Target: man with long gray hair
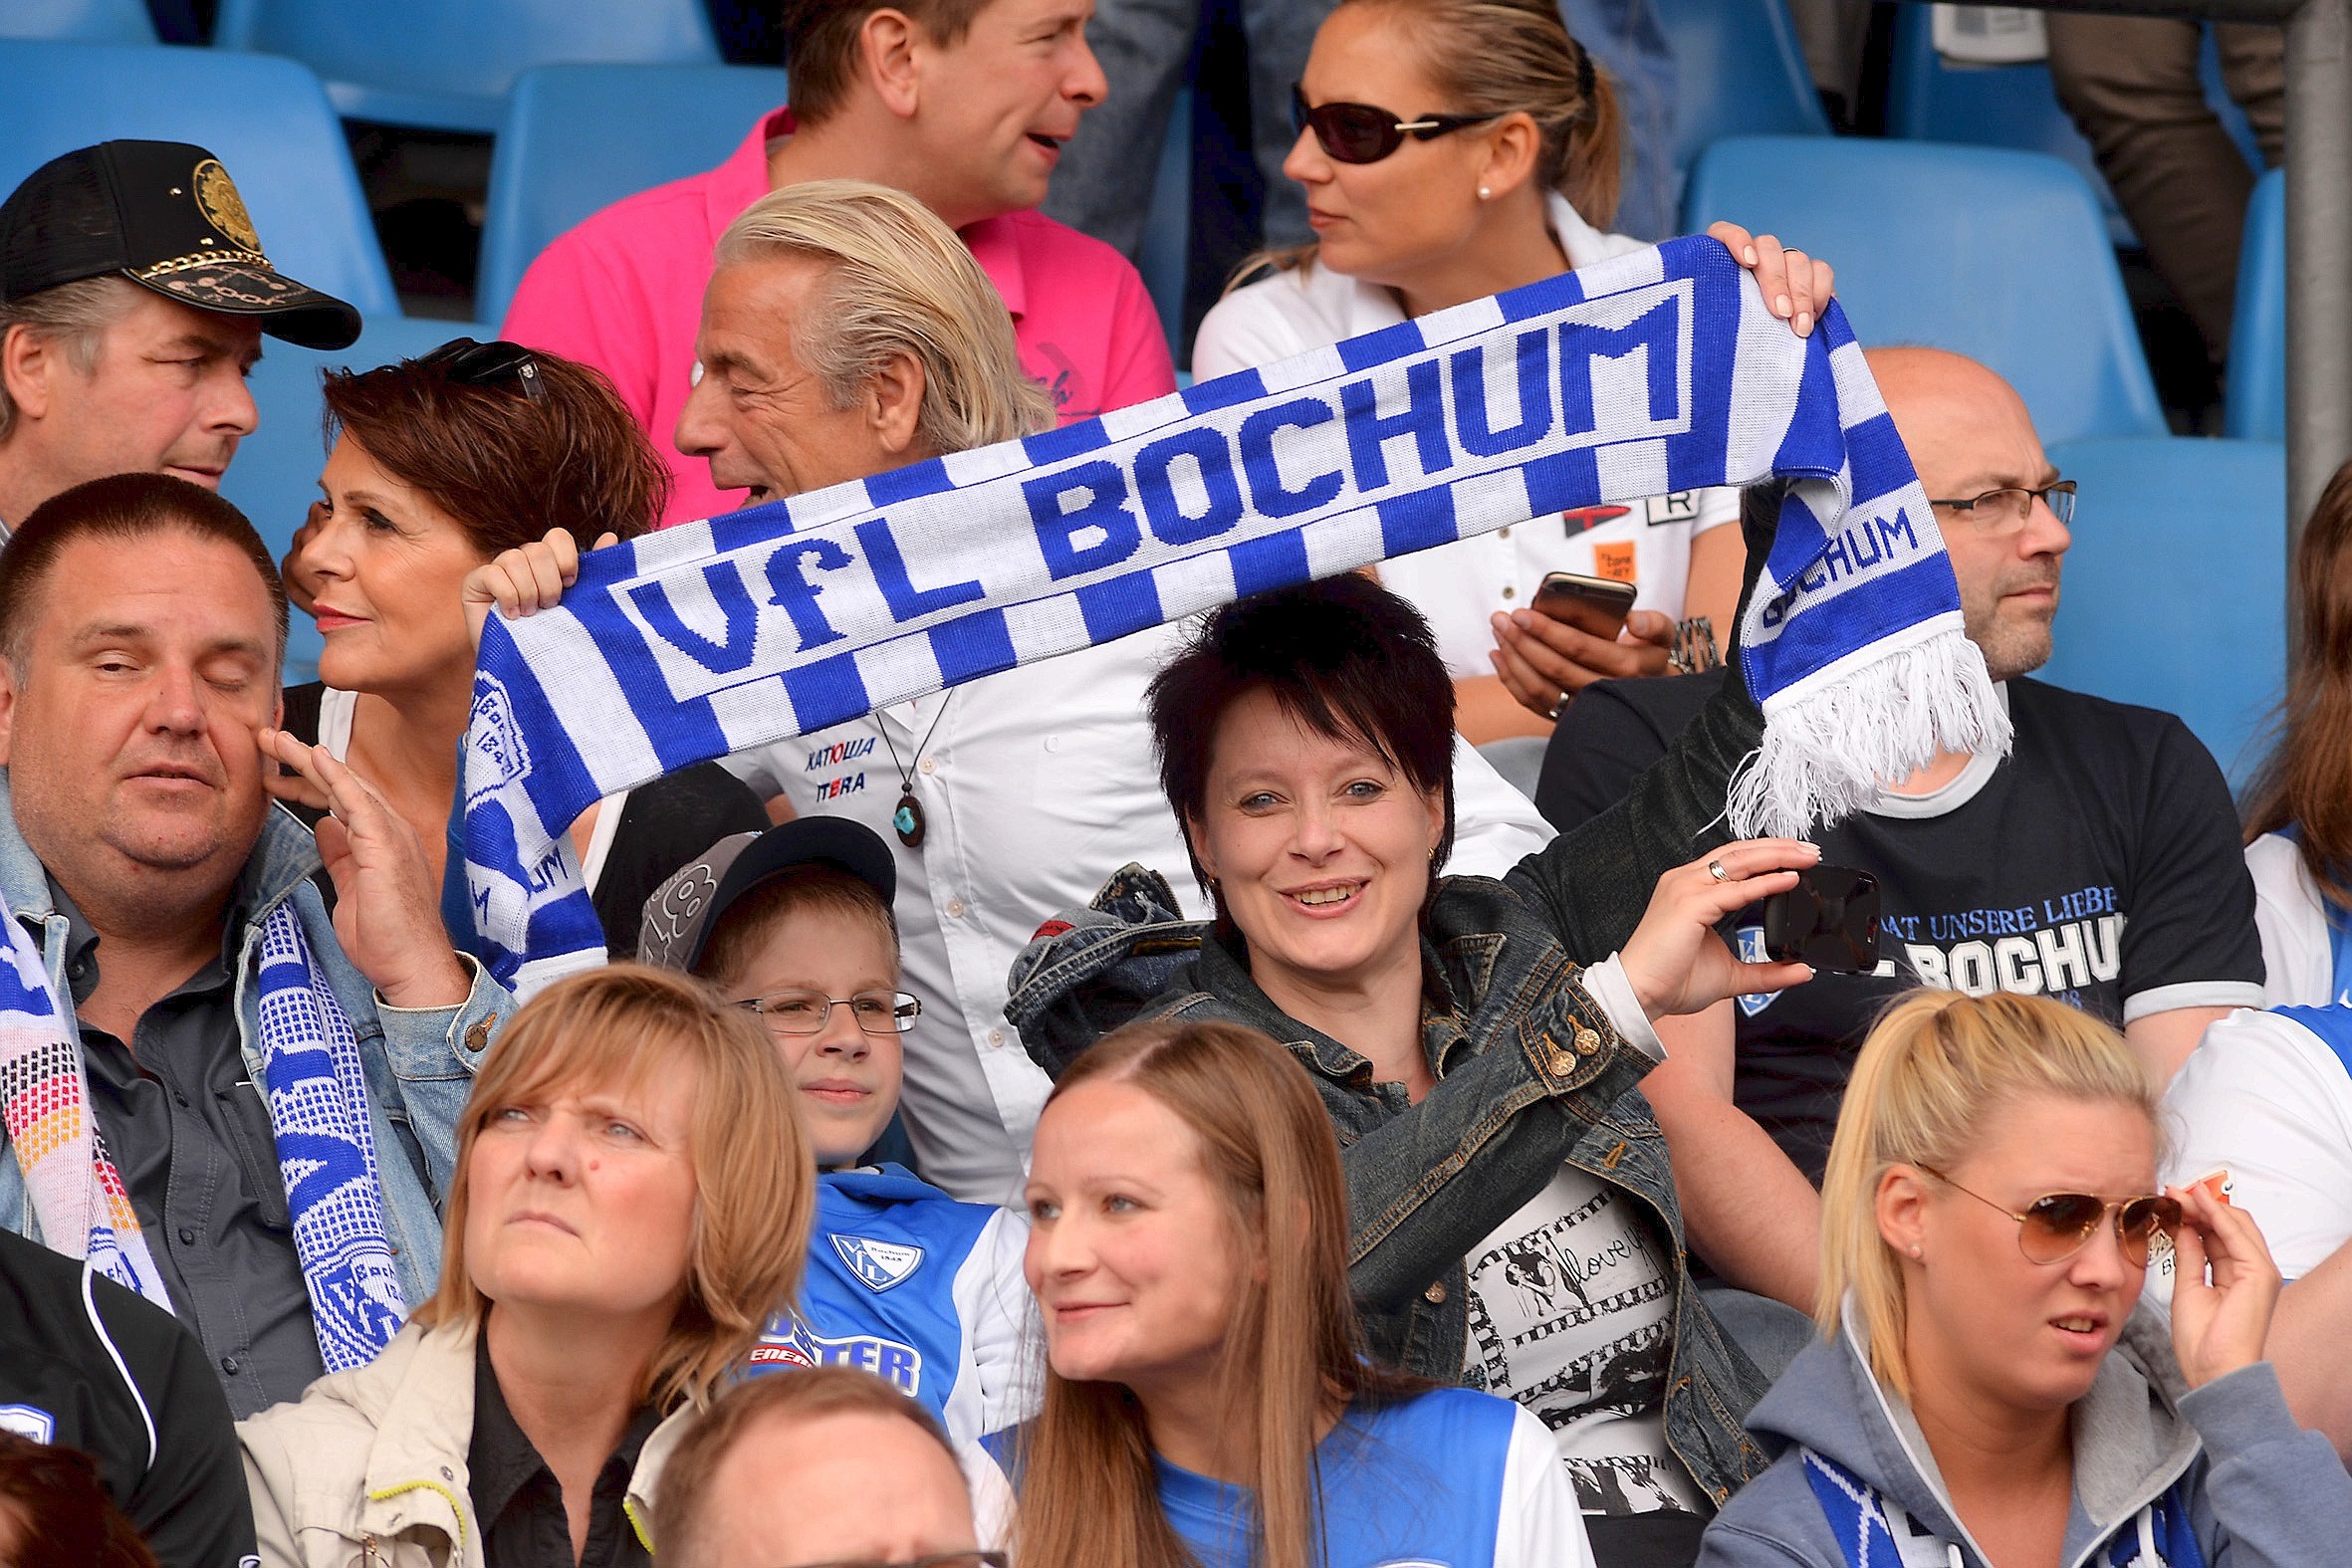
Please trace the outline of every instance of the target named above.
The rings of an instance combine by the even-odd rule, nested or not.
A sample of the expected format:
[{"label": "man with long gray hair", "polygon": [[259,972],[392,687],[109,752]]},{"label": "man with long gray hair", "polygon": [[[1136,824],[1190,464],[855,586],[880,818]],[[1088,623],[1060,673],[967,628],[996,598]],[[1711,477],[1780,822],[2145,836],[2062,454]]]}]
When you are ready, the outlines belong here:
[{"label": "man with long gray hair", "polygon": [[[1008,972],[1043,918],[1086,903],[1109,875],[1130,862],[1171,869],[1188,863],[1182,835],[1160,792],[1143,691],[1185,628],[1158,625],[1018,669],[1008,641],[1000,662],[951,670],[963,684],[730,761],[777,814],[852,816],[894,844],[904,987],[921,1001],[921,1021],[908,1036],[902,1114],[924,1179],[966,1202],[1005,1203],[1017,1192],[1036,1119],[1051,1086],[1004,1018]],[[756,202],[720,238],[697,340],[698,378],[675,431],[681,452],[708,460],[713,484],[773,501],[1039,432],[1052,410],[1018,360],[1012,321],[981,268],[945,224],[909,195],[866,182],[821,181],[787,187]],[[1467,747],[1457,746],[1458,869],[1494,876],[1550,837],[1531,807]],[[523,572],[500,597],[508,605],[549,602]]]}]

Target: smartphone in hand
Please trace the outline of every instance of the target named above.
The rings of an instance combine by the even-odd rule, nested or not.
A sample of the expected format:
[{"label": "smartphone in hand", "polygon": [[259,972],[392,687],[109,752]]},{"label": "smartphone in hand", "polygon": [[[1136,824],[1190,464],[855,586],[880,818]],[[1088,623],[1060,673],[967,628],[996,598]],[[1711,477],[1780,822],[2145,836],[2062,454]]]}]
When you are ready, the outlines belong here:
[{"label": "smartphone in hand", "polygon": [[1761,913],[1765,954],[1774,963],[1805,963],[1820,973],[1868,974],[1875,970],[1879,961],[1880,892],[1876,878],[1866,871],[1820,864],[1798,872],[1797,886],[1766,899]]},{"label": "smartphone in hand", "polygon": [[1620,636],[1637,594],[1633,584],[1571,572],[1555,571],[1544,574],[1529,607],[1601,640],[1614,641]]}]

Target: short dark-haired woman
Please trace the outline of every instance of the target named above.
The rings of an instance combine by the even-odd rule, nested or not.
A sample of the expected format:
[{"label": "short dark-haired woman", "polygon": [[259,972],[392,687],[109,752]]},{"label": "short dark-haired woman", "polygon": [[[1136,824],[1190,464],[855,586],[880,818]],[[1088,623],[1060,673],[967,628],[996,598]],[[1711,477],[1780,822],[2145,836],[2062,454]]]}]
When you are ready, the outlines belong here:
[{"label": "short dark-haired woman", "polygon": [[[457,747],[470,713],[475,652],[460,589],[471,572],[559,528],[569,541],[631,538],[651,528],[666,500],[670,475],[599,370],[508,343],[457,339],[419,358],[357,373],[330,372],[324,391],[333,446],[320,482],[323,493],[287,566],[290,585],[299,578],[325,639],[320,682],[288,689],[285,729],[373,779],[440,868],[456,781]],[[599,803],[575,826],[574,839],[612,955],[632,956],[645,897],[720,837],[768,825],[758,798],[716,765],[701,765]],[[299,779],[278,781],[279,795],[314,819],[319,803]]]},{"label": "short dark-haired woman", "polygon": [[1008,1012],[1049,1070],[1067,1067],[1108,1027],[1134,1014],[1244,1022],[1281,1040],[1309,1071],[1341,1141],[1353,1223],[1349,1280],[1376,1355],[1411,1372],[1508,1394],[1543,1418],[1575,1482],[1601,1564],[1690,1563],[1706,1516],[1765,1460],[1739,1426],[1764,1384],[1701,1304],[1687,1269],[1668,1149],[1636,1086],[1660,1055],[1650,1018],[1808,979],[1803,966],[1739,964],[1712,929],[1726,914],[1790,885],[1818,851],[1787,839],[1726,844],[1720,824],[1730,772],[1761,736],[1761,718],[1736,682],[1622,805],[1496,880],[1439,876],[1451,835],[1451,679],[1418,612],[1366,577],[1347,575],[1223,607],[1155,683],[1150,700],[1166,791],[1218,913],[1213,926],[1182,925],[1164,880],[1135,866],[1024,954]]}]

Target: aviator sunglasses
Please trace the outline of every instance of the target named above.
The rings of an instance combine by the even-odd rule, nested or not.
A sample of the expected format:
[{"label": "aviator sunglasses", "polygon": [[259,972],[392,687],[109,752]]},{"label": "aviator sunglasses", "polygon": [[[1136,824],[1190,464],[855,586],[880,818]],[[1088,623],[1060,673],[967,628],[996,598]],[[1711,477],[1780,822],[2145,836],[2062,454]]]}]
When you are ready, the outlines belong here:
[{"label": "aviator sunglasses", "polygon": [[2183,1221],[2182,1205],[2172,1197],[2151,1195],[2115,1202],[2080,1193],[2056,1193],[2037,1198],[2021,1214],[1971,1190],[1931,1166],[1920,1164],[1917,1168],[2017,1223],[2020,1252],[2034,1264],[2055,1264],[2079,1252],[2111,1213],[2122,1255],[2136,1267],[2146,1268],[2153,1247],[2161,1254],[2170,1249],[2172,1234]]},{"label": "aviator sunglasses", "polygon": [[1406,121],[1390,112],[1376,107],[1349,103],[1329,103],[1309,108],[1300,86],[1293,85],[1292,109],[1294,133],[1311,128],[1324,154],[1339,162],[1362,165],[1382,160],[1398,149],[1407,134],[1424,141],[1464,127],[1503,117],[1498,113],[1461,115],[1429,114]]}]

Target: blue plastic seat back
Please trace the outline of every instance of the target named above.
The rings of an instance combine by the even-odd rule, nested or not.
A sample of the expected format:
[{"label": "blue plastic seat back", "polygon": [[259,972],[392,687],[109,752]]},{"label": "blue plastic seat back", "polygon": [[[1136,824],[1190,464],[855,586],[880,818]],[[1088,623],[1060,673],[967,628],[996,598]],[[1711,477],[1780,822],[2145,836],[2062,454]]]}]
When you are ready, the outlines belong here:
[{"label": "blue plastic seat back", "polygon": [[11,190],[40,165],[64,152],[106,139],[134,138],[193,142],[212,150],[233,176],[270,258],[291,276],[349,301],[365,316],[397,312],[397,299],[342,128],[316,78],[300,64],[272,58],[166,46],[141,47],[0,40],[0,83],[6,83],[7,109],[0,115],[0,194]]},{"label": "blue plastic seat back", "polygon": [[1658,0],[1658,19],[1673,49],[1676,80],[1675,165],[1685,168],[1713,141],[1736,135],[1828,135],[1831,131],[1782,0]]},{"label": "blue plastic seat back", "polygon": [[2050,460],[2081,487],[2071,549],[2065,559],[2053,658],[2043,674],[2056,684],[2179,714],[2237,784],[2249,777],[2265,719],[2280,698],[2285,668],[2285,454],[2275,443],[2169,437],[2050,444]]},{"label": "blue plastic seat back", "polygon": [[708,170],[726,159],[763,116],[787,102],[785,71],[753,67],[567,65],[532,69],[518,77],[496,139],[474,313],[485,321],[500,321],[531,262],[552,240],[613,202],[658,184]]},{"label": "blue plastic seat back", "polygon": [[0,37],[115,44],[154,44],[158,38],[143,0],[8,0],[0,6]]},{"label": "blue plastic seat back", "polygon": [[[221,493],[247,514],[277,559],[282,559],[319,493],[317,481],[324,464],[322,373],[327,368],[363,369],[421,355],[451,338],[468,336],[487,340],[496,335],[492,329],[463,323],[413,320],[390,316],[371,320],[357,342],[342,350],[310,350],[270,339],[249,383],[260,415],[256,433],[242,440],[221,485]],[[314,622],[296,610],[290,629],[286,681],[291,684],[314,679],[322,642]]]},{"label": "blue plastic seat back", "polygon": [[2258,182],[2248,206],[2239,261],[2230,352],[2224,429],[2230,437],[2283,441],[2286,427],[2284,342],[2286,331],[2285,197],[2282,171],[2271,171]]},{"label": "blue plastic seat back", "polygon": [[1955,65],[1945,62],[1933,47],[1931,6],[1917,4],[1898,7],[1887,115],[1888,135],[1907,139],[2039,151],[2061,158],[2078,170],[2097,194],[2112,240],[2120,246],[2138,243],[2099,170],[2091,147],[2058,101],[2047,66],[2039,62],[1999,66]]},{"label": "blue plastic seat back", "polygon": [[1851,138],[1737,138],[1711,147],[1694,170],[1685,196],[1684,225],[1694,231],[1726,218],[1823,258],[1836,267],[1838,295],[1859,338],[1868,345],[1919,344],[1953,349],[1984,361],[2013,383],[2033,410],[2045,441],[2166,433],[2166,424],[2094,195],[2078,173],[2054,157],[2026,152]]},{"label": "blue plastic seat back", "polygon": [[1190,363],[1189,345],[1184,336],[1190,239],[1195,94],[1188,84],[1176,93],[1157,167],[1136,264],[1163,325],[1174,363],[1180,367]]},{"label": "blue plastic seat back", "polygon": [[326,81],[338,111],[349,116],[381,122],[487,133],[497,129],[508,92],[518,74],[535,66],[564,63],[716,64],[721,60],[703,0],[222,0],[215,32],[216,47],[290,55],[308,64]]}]

